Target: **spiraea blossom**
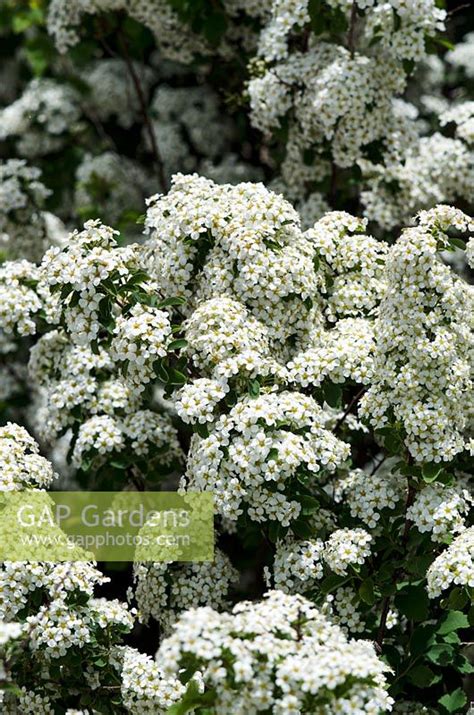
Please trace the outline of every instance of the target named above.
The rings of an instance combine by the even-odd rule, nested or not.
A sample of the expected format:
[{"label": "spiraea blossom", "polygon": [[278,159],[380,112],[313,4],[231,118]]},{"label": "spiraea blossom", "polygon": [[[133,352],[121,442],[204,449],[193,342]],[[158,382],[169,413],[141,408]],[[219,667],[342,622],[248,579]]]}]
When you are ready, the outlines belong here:
[{"label": "spiraea blossom", "polygon": [[296,392],[269,392],[256,398],[248,397],[237,403],[229,413],[219,418],[208,438],[194,435],[187,463],[187,472],[181,486],[188,488],[215,492],[216,511],[227,518],[236,519],[246,511],[252,521],[261,522],[273,520],[287,526],[300,515],[301,505],[292,495],[292,486],[299,476],[316,481],[321,470],[333,471],[348,457],[349,447],[325,429],[322,410],[313,399]]},{"label": "spiraea blossom", "polygon": [[181,667],[190,662],[195,673],[200,669],[205,686],[213,689],[215,711],[221,713],[240,713],[270,710],[274,713],[315,712],[324,705],[336,713],[339,708],[349,713],[368,712],[376,713],[391,709],[391,700],[384,690],[386,666],[378,659],[372,645],[363,641],[348,641],[338,626],[331,624],[310,602],[299,596],[288,596],[279,591],[270,591],[263,602],[243,602],[234,607],[232,613],[220,614],[209,608],[192,609],[182,616],[171,635],[163,642],[157,654],[158,665],[171,675],[177,675]]},{"label": "spiraea blossom", "polygon": [[[180,542],[164,562],[148,561],[139,541],[132,564],[99,563],[68,539],[68,562],[55,562],[55,544],[48,540],[47,562],[24,561],[17,532],[6,526],[0,539],[10,558],[0,565],[0,711],[6,715],[302,715],[381,715],[388,712],[430,715],[466,712],[471,669],[468,648],[473,596],[472,457],[474,453],[473,355],[474,181],[474,38],[464,3],[423,0],[45,0],[0,2],[0,497],[1,516],[30,489],[41,506],[52,505],[54,489],[116,491],[113,507],[128,510],[130,494],[174,492],[187,505],[197,491],[212,495],[214,532],[199,532],[197,542],[214,554],[208,561],[192,561]],[[50,532],[37,523],[36,538]]]},{"label": "spiraea blossom", "polygon": [[472,588],[474,584],[474,530],[472,526],[455,538],[451,545],[446,548],[433,562],[427,571],[427,586],[429,598],[437,598],[447,589],[457,586]]},{"label": "spiraea blossom", "polygon": [[388,289],[381,305],[375,328],[376,343],[375,374],[370,388],[362,399],[362,410],[373,426],[381,428],[390,425],[389,411],[400,422],[406,434],[405,444],[416,461],[447,461],[466,448],[465,432],[469,412],[472,408],[472,385],[470,377],[473,335],[469,317],[472,313],[473,295],[469,285],[456,277],[440,259],[438,252],[449,244],[449,227],[465,231],[473,225],[464,213],[443,206],[418,215],[418,226],[405,230],[391,251],[387,264]]}]

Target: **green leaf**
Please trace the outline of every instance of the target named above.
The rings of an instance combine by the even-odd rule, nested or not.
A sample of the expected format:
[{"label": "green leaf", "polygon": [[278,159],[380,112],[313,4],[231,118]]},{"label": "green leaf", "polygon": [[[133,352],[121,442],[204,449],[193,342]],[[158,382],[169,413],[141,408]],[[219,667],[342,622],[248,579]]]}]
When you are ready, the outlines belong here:
[{"label": "green leaf", "polygon": [[314,497],[310,495],[297,495],[296,497],[297,501],[301,504],[303,513],[306,514],[312,513],[317,510],[320,506],[319,500]]},{"label": "green leaf", "polygon": [[215,702],[216,696],[215,690],[208,690],[203,693],[200,692],[197,682],[193,679],[188,684],[186,692],[180,702],[173,705],[166,711],[167,715],[185,715],[190,712],[194,712],[199,706],[211,705]]},{"label": "green leaf", "polygon": [[424,654],[435,642],[435,626],[423,624],[416,627],[414,630],[410,640],[410,654],[415,657]]},{"label": "green leaf", "polygon": [[426,656],[430,661],[441,666],[445,666],[451,663],[453,659],[454,651],[453,647],[448,644],[435,644],[427,651]]},{"label": "green leaf", "polygon": [[466,592],[463,588],[455,587],[450,593],[445,603],[445,607],[451,610],[459,610],[465,607],[469,601],[469,598]]},{"label": "green leaf", "polygon": [[181,372],[173,368],[170,368],[169,373],[169,382],[173,385],[180,386],[186,384],[188,378]]},{"label": "green leaf", "polygon": [[429,600],[424,585],[410,585],[406,586],[399,592],[395,598],[395,604],[402,614],[411,620],[418,621],[422,621],[428,619],[429,607]]},{"label": "green leaf", "polygon": [[437,478],[443,470],[443,468],[440,464],[436,463],[425,463],[422,468],[422,477],[425,482],[430,483],[436,480]]},{"label": "green leaf", "polygon": [[373,605],[375,601],[374,586],[373,580],[370,577],[363,581],[359,588],[359,595],[362,600],[369,605]]},{"label": "green leaf", "polygon": [[420,688],[425,688],[432,684],[436,677],[436,676],[432,669],[425,665],[420,664],[411,669],[408,674],[408,680],[416,686]]},{"label": "green leaf", "polygon": [[459,238],[455,238],[451,237],[450,239],[449,237],[449,242],[453,247],[458,248],[462,250],[466,250],[466,242],[463,240]]},{"label": "green leaf", "polygon": [[467,701],[467,697],[464,691],[460,687],[451,693],[443,696],[439,699],[439,703],[450,713],[456,712],[463,708]]},{"label": "green leaf", "polygon": [[449,611],[443,619],[437,631],[438,634],[441,635],[447,634],[461,629],[469,627],[469,622],[468,618],[465,614],[460,611]]},{"label": "green leaf", "polygon": [[295,535],[303,539],[314,537],[314,529],[306,520],[302,518],[298,518],[292,522],[291,527]]},{"label": "green leaf", "polygon": [[165,299],[158,304],[158,308],[161,308],[171,306],[178,306],[183,305],[186,301],[186,299],[182,297],[170,297]]},{"label": "green leaf", "polygon": [[268,531],[270,541],[272,541],[272,543],[276,543],[280,535],[281,528],[281,524],[280,523],[275,521],[271,521],[269,525],[269,533]]},{"label": "green leaf", "polygon": [[187,340],[183,339],[177,339],[173,341],[168,345],[168,350],[170,351],[179,350],[187,347],[188,343]]},{"label": "green leaf", "polygon": [[329,382],[325,382],[322,387],[323,391],[323,396],[325,400],[330,407],[337,408],[341,406],[342,398],[342,390],[341,386]]},{"label": "green leaf", "polygon": [[260,384],[258,380],[254,379],[249,382],[248,387],[248,392],[250,396],[255,398],[259,396],[260,392]]}]

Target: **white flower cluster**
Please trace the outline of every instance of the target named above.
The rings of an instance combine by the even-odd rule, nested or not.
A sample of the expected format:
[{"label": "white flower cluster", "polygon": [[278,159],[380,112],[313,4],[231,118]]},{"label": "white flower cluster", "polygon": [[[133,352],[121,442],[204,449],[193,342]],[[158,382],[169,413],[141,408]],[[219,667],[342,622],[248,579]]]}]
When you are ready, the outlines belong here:
[{"label": "white flower cluster", "polygon": [[35,441],[24,428],[12,423],[0,427],[0,491],[6,491],[48,487],[54,479],[54,473],[51,464],[39,454],[39,447]]},{"label": "white flower cluster", "polygon": [[[165,171],[169,175],[179,171],[190,172],[198,170],[200,174],[205,174],[201,157],[205,157],[212,162],[222,159],[228,150],[232,137],[232,125],[223,113],[217,95],[208,86],[174,87],[162,83],[156,90],[150,108],[154,131]],[[149,143],[146,131],[144,134],[145,142]]]},{"label": "white flower cluster", "polygon": [[245,510],[253,521],[261,522],[273,520],[287,526],[300,515],[301,505],[291,497],[291,485],[298,474],[306,474],[309,479],[317,479],[317,473],[324,469],[333,472],[349,455],[349,446],[339,440],[324,427],[324,413],[314,399],[297,392],[272,392],[255,397],[242,398],[228,413],[217,420],[209,437],[193,436],[187,463],[186,477],[182,480],[182,487],[193,490],[214,492],[216,512],[235,521]]},{"label": "white flower cluster", "polygon": [[73,449],[73,459],[77,466],[87,458],[105,455],[113,451],[136,455],[137,459],[145,456],[157,465],[168,467],[183,459],[176,431],[169,416],[142,408],[141,389],[137,387],[124,376],[117,374],[117,369],[107,352],[101,348],[96,354],[88,347],[73,345],[63,331],[51,331],[40,338],[30,352],[29,374],[40,394],[40,401],[35,424],[38,433],[49,442],[54,441],[58,435],[76,422],[78,409],[80,413],[78,437]]},{"label": "white flower cluster", "polygon": [[[69,237],[66,245],[63,250],[53,247],[47,251],[41,264],[41,273],[45,284],[52,291],[67,291],[68,300],[62,299],[62,309],[67,330],[73,342],[82,345],[87,345],[97,339],[100,330],[99,313],[101,301],[108,296],[108,290],[103,284],[107,281],[116,281],[114,286],[117,291],[131,276],[131,272],[138,269],[137,258],[137,250],[135,246],[118,247],[115,237],[116,231],[104,225],[98,220],[86,222],[83,232],[74,231]],[[76,299],[72,303],[72,293]]]},{"label": "white flower cluster", "polygon": [[0,140],[4,140],[10,137],[19,137],[16,146],[17,152],[22,156],[31,158],[41,156],[61,149],[64,143],[65,137],[74,131],[80,117],[79,97],[71,85],[62,84],[51,79],[33,79],[23,92],[21,97],[11,104],[0,110]]},{"label": "white flower cluster", "polygon": [[135,563],[133,596],[136,601],[140,620],[146,622],[151,618],[157,621],[165,632],[169,632],[180,614],[187,609],[200,606],[208,606],[218,610],[225,609],[230,586],[238,581],[239,573],[232,565],[229,559],[220,549],[215,549],[214,561],[199,563],[180,564],[156,563]]},{"label": "white flower cluster", "polygon": [[8,669],[8,652],[10,645],[21,637],[23,633],[23,625],[19,623],[10,623],[0,620],[0,706],[2,706],[4,702],[4,689],[10,680],[10,675]]},{"label": "white flower cluster", "polygon": [[316,293],[319,282],[313,263],[314,248],[299,230],[299,216],[290,204],[260,184],[217,185],[203,177],[174,175],[171,191],[166,196],[151,197],[145,223],[151,236],[147,244],[150,255],[149,272],[165,295],[181,295],[190,299],[188,307],[193,308],[204,300],[225,296],[242,304],[259,323],[258,330],[263,333],[268,330],[270,339],[282,342],[307,330],[311,312],[303,302]]},{"label": "white flower cluster", "polygon": [[217,406],[225,397],[228,391],[228,387],[224,382],[220,382],[206,378],[197,378],[193,382],[186,385],[180,390],[175,399],[175,405],[177,413],[183,421],[189,424],[193,424],[198,423],[203,424],[214,420],[214,412]]},{"label": "white flower cluster", "polygon": [[184,695],[185,688],[177,678],[165,676],[164,672],[150,656],[141,653],[130,647],[118,647],[110,653],[112,661],[121,678],[121,693],[126,711],[132,715],[164,715],[174,703]]},{"label": "white flower cluster", "polygon": [[11,260],[20,258],[35,261],[40,260],[49,242],[47,216],[41,209],[50,192],[40,180],[41,173],[39,169],[27,165],[25,161],[13,159],[5,162],[0,161],[0,257],[4,252]]},{"label": "white flower cluster", "polygon": [[450,546],[437,557],[430,566],[427,572],[427,590],[430,598],[438,598],[442,592],[453,585],[464,586],[472,589],[474,585],[474,527],[471,527],[456,537]]},{"label": "white flower cluster", "polygon": [[407,222],[418,210],[442,202],[452,202],[461,199],[470,203],[474,200],[473,182],[474,178],[474,155],[461,140],[446,137],[436,131],[433,135],[421,138],[407,147],[391,161],[384,165],[365,161],[361,163],[364,179],[361,195],[365,215],[377,223],[383,228],[390,229]]},{"label": "white flower cluster", "polygon": [[90,643],[97,629],[106,631],[114,626],[119,626],[129,631],[133,628],[134,621],[133,614],[127,610],[126,605],[117,601],[102,599],[89,599],[86,606],[77,606],[73,608],[66,602],[58,598],[51,602],[40,607],[37,613],[26,618],[26,627],[29,639],[29,645],[33,654],[39,652],[48,660],[52,658],[63,658],[71,648],[81,648]]},{"label": "white flower cluster", "polygon": [[455,105],[442,113],[440,116],[440,122],[442,126],[454,122],[456,126],[456,136],[463,140],[470,145],[474,144],[474,101],[467,101]]},{"label": "white flower cluster", "polygon": [[465,35],[462,42],[457,43],[455,47],[446,54],[446,60],[455,68],[464,72],[468,78],[473,79],[474,77],[474,31]]},{"label": "white flower cluster", "polygon": [[176,12],[166,0],[135,0],[131,3],[127,0],[52,0],[49,6],[47,19],[49,32],[53,37],[58,50],[64,53],[71,47],[78,43],[80,39],[79,30],[84,20],[84,16],[116,11],[124,11],[133,19],[149,28],[155,37],[163,57],[182,62],[191,62],[194,54],[205,49],[205,44],[198,36],[191,33],[179,19]]},{"label": "white flower cluster", "polygon": [[359,600],[357,592],[350,586],[337,588],[334,594],[327,595],[324,604],[324,611],[333,622],[340,626],[343,631],[348,634],[361,633],[365,630],[366,624],[365,620],[358,608]]},{"label": "white flower cluster", "polygon": [[375,346],[373,331],[373,321],[361,318],[349,318],[339,320],[331,330],[317,329],[311,334],[311,347],[295,354],[287,364],[287,377],[289,381],[303,387],[312,386],[318,387],[327,377],[332,383],[345,383],[349,378],[360,384],[369,384],[373,374],[373,357]]},{"label": "white flower cluster", "polygon": [[303,593],[307,591],[323,576],[322,553],[325,544],[320,540],[298,540],[292,537],[287,537],[286,539],[277,541],[275,555],[272,570],[265,566],[265,580],[268,588],[273,588],[288,593]]},{"label": "white flower cluster", "polygon": [[132,211],[143,212],[144,198],[151,182],[144,169],[132,160],[109,151],[95,156],[86,153],[76,172],[76,183],[74,195],[74,205],[77,214],[90,216],[100,214],[104,220],[114,225]]},{"label": "white flower cluster", "polygon": [[30,335],[36,333],[36,324],[35,319],[42,306],[42,302],[36,291],[30,287],[31,283],[39,278],[39,270],[35,265],[26,260],[8,261],[0,264],[0,327],[5,333],[12,334],[16,332],[20,335]]},{"label": "white flower cluster", "polygon": [[119,315],[116,321],[110,349],[111,356],[114,361],[128,363],[127,377],[130,381],[138,386],[145,384],[153,378],[155,373],[153,365],[158,358],[166,356],[172,330],[169,315],[166,311],[140,304],[135,304],[127,315]]},{"label": "white flower cluster", "polygon": [[30,596],[36,591],[44,591],[48,603],[62,602],[67,603],[73,593],[81,593],[92,598],[94,587],[109,581],[89,562],[53,563],[30,563],[9,561],[2,564],[0,571],[0,618],[9,621],[15,621],[27,604]]},{"label": "white flower cluster", "polygon": [[383,473],[377,472],[371,475],[361,469],[357,469],[352,471],[344,478],[339,481],[338,488],[342,491],[338,500],[348,505],[352,517],[360,519],[370,529],[376,529],[381,516],[381,512],[385,509],[393,510],[403,498],[406,490],[405,480],[396,473]]},{"label": "white flower cluster", "polygon": [[373,540],[372,536],[366,531],[360,528],[352,529],[345,528],[339,529],[332,533],[324,546],[322,554],[324,560],[331,570],[338,575],[346,575],[350,566],[357,568],[370,556],[371,550],[370,544]]},{"label": "white flower cluster", "polygon": [[300,596],[290,596],[278,591],[270,591],[262,602],[240,602],[231,613],[218,613],[209,608],[192,609],[186,612],[177,623],[171,636],[164,640],[157,654],[158,665],[171,675],[177,675],[181,667],[191,659],[193,671],[201,671],[204,684],[216,690],[214,706],[219,713],[237,715],[268,710],[277,715],[316,712],[320,707],[336,712],[377,714],[391,709],[392,700],[385,691],[385,665],[377,658],[372,644],[362,641],[348,641],[339,627],[330,623],[310,602]]},{"label": "white flower cluster", "polygon": [[254,126],[268,134],[278,128],[280,121],[291,109],[294,122],[300,133],[298,140],[301,164],[305,150],[311,149],[319,155],[327,145],[334,160],[341,167],[349,167],[364,155],[364,148],[374,142],[386,140],[395,130],[400,120],[394,116],[392,108],[392,96],[402,93],[405,83],[405,75],[398,62],[385,55],[371,57],[355,54],[338,45],[321,42],[313,45],[305,52],[294,52],[274,66],[268,67],[263,75],[251,79],[248,88],[250,99],[250,117]]},{"label": "white flower cluster", "polygon": [[433,541],[444,541],[465,530],[466,526],[464,518],[469,511],[474,501],[468,490],[460,487],[449,487],[435,483],[424,486],[417,494],[413,502],[407,510],[407,518],[412,521],[421,533],[430,532]]},{"label": "white flower cluster", "polygon": [[[124,129],[130,128],[140,117],[141,109],[138,97],[124,61],[116,58],[101,58],[100,60],[88,65],[82,74],[82,78],[89,88],[89,92],[85,98],[85,113],[102,122],[106,122],[113,119]],[[139,76],[142,92],[147,95],[154,78],[152,69],[137,62],[133,62],[134,72]],[[133,188],[132,181],[129,188]]]},{"label": "white flower cluster", "polygon": [[435,461],[450,460],[466,446],[464,434],[473,399],[471,379],[473,332],[470,326],[473,306],[473,292],[464,281],[456,277],[440,259],[437,253],[448,245],[448,231],[450,227],[463,231],[474,228],[474,223],[461,211],[444,206],[419,213],[417,227],[405,230],[391,250],[387,263],[388,290],[382,302],[375,328],[376,348],[372,385],[361,400],[361,414],[369,419],[373,427],[380,428],[390,425],[392,414],[401,424],[406,434],[405,444],[416,461]]}]

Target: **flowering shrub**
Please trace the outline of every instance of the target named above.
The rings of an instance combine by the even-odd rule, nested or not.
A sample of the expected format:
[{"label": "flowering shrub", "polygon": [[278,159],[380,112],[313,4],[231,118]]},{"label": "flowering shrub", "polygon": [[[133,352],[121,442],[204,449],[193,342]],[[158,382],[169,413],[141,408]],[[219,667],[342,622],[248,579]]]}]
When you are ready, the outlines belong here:
[{"label": "flowering shrub", "polygon": [[2,0],[0,8],[0,492],[66,490],[212,492],[215,506],[214,559],[205,563],[138,561],[124,569],[84,559],[65,563],[9,561],[0,564],[0,710],[7,715],[167,715],[395,713],[464,713],[471,692],[474,565],[472,498],[474,340],[472,270],[474,266],[474,32],[462,35],[472,14],[468,7],[432,0],[217,0]]}]

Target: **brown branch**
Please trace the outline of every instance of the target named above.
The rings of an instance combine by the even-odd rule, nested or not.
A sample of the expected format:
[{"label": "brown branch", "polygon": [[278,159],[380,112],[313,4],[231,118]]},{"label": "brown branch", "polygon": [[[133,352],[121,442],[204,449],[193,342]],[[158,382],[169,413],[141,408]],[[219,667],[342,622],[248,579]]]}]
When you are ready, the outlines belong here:
[{"label": "brown branch", "polygon": [[347,417],[363,395],[367,389],[364,387],[354,396],[341,417],[335,424],[334,431],[337,431],[344,422]]},{"label": "brown branch", "polygon": [[353,59],[355,52],[355,30],[357,18],[357,9],[356,0],[353,0],[351,11],[350,22],[347,43],[348,49]]},{"label": "brown branch", "polygon": [[127,40],[121,29],[119,29],[118,35],[124,58],[129,74],[137,96],[144,122],[149,138],[159,179],[164,191],[168,188],[168,182],[165,173],[154,130],[148,111],[146,98],[140,80],[133,62],[130,56]]},{"label": "brown branch", "polygon": [[[380,650],[381,648],[385,634],[386,624],[390,606],[391,596],[389,595],[384,598],[382,609],[381,617],[376,639],[376,644]],[[410,521],[407,517],[407,512],[412,503],[416,493],[416,491],[413,486],[409,485],[405,507],[405,522],[401,542],[404,549],[406,549],[410,525]],[[392,584],[396,583],[401,571],[397,570],[393,575],[392,580]]]}]

